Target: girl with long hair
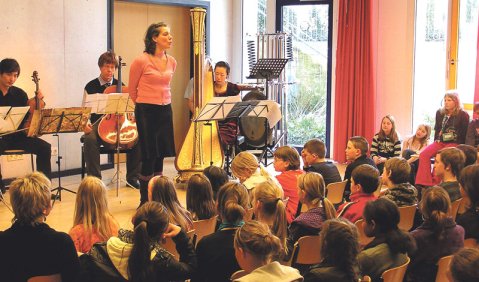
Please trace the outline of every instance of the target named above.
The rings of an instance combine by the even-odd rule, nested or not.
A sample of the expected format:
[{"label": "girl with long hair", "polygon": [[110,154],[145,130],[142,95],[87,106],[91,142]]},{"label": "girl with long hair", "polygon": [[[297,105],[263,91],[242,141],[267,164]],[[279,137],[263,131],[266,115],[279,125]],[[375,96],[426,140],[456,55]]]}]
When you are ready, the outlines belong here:
[{"label": "girl with long hair", "polygon": [[144,40],[145,48],[143,53],[131,63],[129,78],[129,94],[135,104],[135,113],[142,158],[141,172],[139,177],[140,183],[140,205],[148,201],[148,182],[155,175],[163,175],[163,158],[175,156],[175,145],[174,141],[171,99],[171,81],[177,65],[176,60],[171,55],[167,55],[166,50],[171,47],[173,40],[169,27],[162,22],[152,24],[148,27]]},{"label": "girl with long hair", "polygon": [[394,117],[391,115],[387,115],[382,118],[381,122],[381,126],[380,130],[373,138],[371,146],[371,157],[375,163],[381,174],[382,173],[384,164],[389,158],[394,157],[400,156],[401,152],[401,142],[399,139],[398,133],[396,131],[396,125]]},{"label": "girl with long hair", "polygon": [[458,214],[456,219],[457,223],[465,229],[465,239],[472,238],[479,240],[479,165],[472,165],[467,167],[462,170],[459,178],[460,188],[460,192],[463,198],[462,202],[466,202],[466,209],[464,213]]},{"label": "girl with long hair", "polygon": [[207,177],[201,174],[196,174],[191,176],[189,180],[187,185],[186,196],[186,203],[187,209],[191,214],[193,220],[201,220],[208,219],[214,216],[216,212],[215,202],[213,198],[213,191],[210,182]]},{"label": "girl with long hair", "polygon": [[362,275],[367,275],[371,277],[372,281],[382,281],[381,276],[385,270],[399,266],[406,263],[408,255],[412,254],[415,250],[415,242],[411,235],[399,229],[398,224],[400,219],[399,210],[396,204],[389,199],[381,198],[375,201],[371,201],[367,203],[363,213],[363,217],[364,221],[363,226],[365,235],[369,237],[374,237],[374,240],[364,247],[363,251],[359,252],[358,259],[359,266]]},{"label": "girl with long hair", "polygon": [[257,185],[253,192],[253,200],[252,200],[254,212],[256,219],[268,225],[272,233],[279,238],[284,252],[286,252],[287,248],[286,242],[287,236],[287,229],[286,206],[282,198],[283,197],[281,188],[271,181],[267,181]]},{"label": "girl with long hair", "polygon": [[281,251],[282,245],[279,239],[271,232],[266,224],[256,221],[249,221],[237,230],[234,239],[235,256],[240,266],[247,274],[233,281],[239,282],[268,281],[278,281],[282,282],[297,281],[302,281],[302,278],[297,269],[282,265],[278,262],[273,260]]},{"label": "girl with long hair", "polygon": [[[197,264],[193,246],[185,232],[178,226],[169,222],[169,214],[165,207],[157,202],[148,202],[138,208],[132,220],[134,230],[120,229],[118,237],[112,237],[106,242],[94,244],[90,252],[79,258],[84,261],[89,260],[97,263],[84,264],[88,267],[82,274],[80,281],[131,281],[135,282],[158,281],[176,281],[190,279],[195,273]],[[172,238],[176,245],[176,249],[179,254],[179,259],[175,258],[157,243],[164,238]]]},{"label": "girl with long hair", "polygon": [[249,199],[247,189],[243,184],[235,182],[229,182],[220,188],[217,199],[217,213],[221,223],[215,233],[205,236],[199,241],[196,248],[199,266],[198,281],[229,281],[230,276],[236,271],[240,269],[235,257],[235,253],[233,243],[236,230],[244,224],[244,218],[249,207]]},{"label": "girl with long hair", "polygon": [[435,132],[434,137],[434,141],[420,153],[415,185],[432,186],[439,183],[440,179],[434,178],[431,172],[431,166],[430,159],[436,155],[439,150],[448,147],[456,147],[459,143],[464,145],[469,121],[469,114],[463,110],[458,94],[456,90],[449,90],[444,97],[444,106],[436,112],[435,124],[434,128]]},{"label": "girl with long hair", "polygon": [[76,251],[84,253],[88,252],[94,243],[106,241],[112,236],[116,236],[118,233],[119,225],[108,209],[107,193],[105,184],[98,178],[92,176],[88,176],[82,180],[79,186],[76,197],[73,226],[69,232],[75,245]]},{"label": "girl with long hair", "polygon": [[306,211],[302,213],[296,218],[292,222],[289,228],[289,235],[287,240],[288,252],[287,260],[291,254],[294,244],[300,237],[319,234],[323,224],[326,220],[336,218],[336,212],[333,205],[325,196],[325,184],[321,175],[314,172],[308,172],[298,177],[298,185],[299,189],[298,194],[300,202],[306,206]]},{"label": "girl with long hair", "polygon": [[190,212],[183,207],[180,203],[177,196],[174,184],[168,177],[164,176],[154,176],[150,181],[148,187],[148,199],[151,201],[155,201],[160,203],[165,206],[169,214],[171,223],[179,225],[181,228],[187,232],[193,228],[192,222],[192,218]]},{"label": "girl with long hair", "polygon": [[358,281],[358,267],[357,256],[359,252],[358,233],[357,227],[346,219],[341,218],[326,220],[320,233],[321,239],[321,252],[322,262],[312,267],[305,275],[305,281],[325,281],[348,282],[354,282]]},{"label": "girl with long hair", "polygon": [[411,256],[411,263],[408,268],[408,275],[411,281],[434,281],[437,271],[437,263],[440,258],[446,256],[453,254],[464,246],[464,229],[460,226],[448,215],[450,211],[451,207],[449,196],[443,188],[439,187],[427,188],[420,204],[420,209],[425,222],[410,233],[416,241],[417,247],[417,252]]}]

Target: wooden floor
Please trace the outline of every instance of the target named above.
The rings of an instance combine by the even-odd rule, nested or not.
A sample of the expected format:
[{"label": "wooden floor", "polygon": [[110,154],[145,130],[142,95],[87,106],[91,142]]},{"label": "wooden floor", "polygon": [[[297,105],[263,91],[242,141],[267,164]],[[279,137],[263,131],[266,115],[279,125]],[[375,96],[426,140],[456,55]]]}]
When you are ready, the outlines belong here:
[{"label": "wooden floor", "polygon": [[[108,188],[108,196],[109,208],[112,213],[119,223],[121,228],[132,228],[131,219],[138,206],[140,197],[139,190],[128,187],[122,181],[117,195],[116,183],[111,183],[112,178],[115,176],[115,169],[102,171],[102,178]],[[56,201],[52,210],[46,221],[52,228],[59,231],[68,232],[72,226],[73,222],[73,215],[75,204],[75,195],[64,190],[61,192],[62,201]],[[0,230],[4,230],[10,227],[13,214],[4,203],[0,203]],[[81,175],[75,175],[61,178],[61,183],[63,187],[76,192],[81,180]],[[172,179],[178,174],[174,166],[174,158],[166,158],[164,166],[164,174]],[[186,207],[186,192],[184,184],[177,184],[176,189],[178,197],[181,203]],[[267,168],[269,172],[275,173],[271,160]],[[52,188],[58,187],[58,179],[52,179]],[[5,195],[5,201],[10,207],[9,191]],[[343,175],[345,167],[344,165],[338,165],[339,172]],[[125,173],[125,165],[121,164],[120,168],[122,172],[123,181]]]}]

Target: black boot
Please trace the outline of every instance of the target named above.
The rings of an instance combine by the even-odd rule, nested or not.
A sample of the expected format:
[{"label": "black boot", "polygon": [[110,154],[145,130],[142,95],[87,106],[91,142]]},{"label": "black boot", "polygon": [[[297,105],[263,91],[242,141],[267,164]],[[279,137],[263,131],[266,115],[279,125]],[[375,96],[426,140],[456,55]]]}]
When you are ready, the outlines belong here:
[{"label": "black boot", "polygon": [[142,205],[148,201],[148,180],[143,180],[141,177],[139,180],[140,186],[139,191],[140,189],[140,203],[138,208],[142,206]]}]

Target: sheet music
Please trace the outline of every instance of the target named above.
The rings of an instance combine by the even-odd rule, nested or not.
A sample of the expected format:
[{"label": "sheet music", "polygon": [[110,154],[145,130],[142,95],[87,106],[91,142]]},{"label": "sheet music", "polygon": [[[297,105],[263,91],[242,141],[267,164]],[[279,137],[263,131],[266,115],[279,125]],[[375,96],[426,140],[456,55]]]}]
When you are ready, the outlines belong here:
[{"label": "sheet music", "polygon": [[29,106],[22,107],[18,107],[2,106],[0,109],[0,133],[4,133],[17,130],[30,108]]},{"label": "sheet music", "polygon": [[236,103],[241,101],[241,97],[238,95],[234,96],[218,97],[213,97],[202,109],[196,120],[197,121],[223,120],[227,115],[233,108]]},{"label": "sheet music", "polygon": [[91,113],[104,114],[109,114],[130,112],[134,112],[135,108],[135,105],[128,93],[114,93],[106,94],[102,93],[92,94],[86,94],[85,92],[82,107],[91,107]]},{"label": "sheet music", "polygon": [[272,100],[263,100],[258,103],[258,105],[250,112],[249,112],[247,116],[252,116],[263,117],[267,118],[270,128],[273,128],[281,119],[281,114],[280,105],[276,102]]}]

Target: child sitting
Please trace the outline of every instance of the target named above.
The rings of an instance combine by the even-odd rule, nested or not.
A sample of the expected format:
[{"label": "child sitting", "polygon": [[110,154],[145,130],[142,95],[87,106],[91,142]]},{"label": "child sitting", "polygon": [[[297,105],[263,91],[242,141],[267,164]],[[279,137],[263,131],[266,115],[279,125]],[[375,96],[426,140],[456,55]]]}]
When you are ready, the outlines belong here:
[{"label": "child sitting", "polygon": [[396,131],[395,126],[395,121],[392,115],[386,115],[381,122],[381,128],[379,132],[373,137],[371,148],[371,158],[373,159],[379,170],[381,174],[382,173],[384,165],[387,159],[392,158],[390,157],[400,156],[401,150],[401,142]]},{"label": "child sitting", "polygon": [[364,137],[360,136],[355,136],[350,138],[347,144],[346,153],[346,158],[348,162],[350,162],[346,168],[344,176],[344,180],[347,180],[347,184],[346,184],[344,196],[345,196],[346,200],[349,200],[349,196],[351,192],[350,188],[351,182],[351,176],[354,169],[359,166],[363,164],[368,164],[376,168],[376,165],[372,159],[367,156],[369,145],[367,141]]},{"label": "child sitting", "polygon": [[461,171],[464,166],[465,161],[465,157],[464,153],[460,150],[456,148],[445,148],[439,151],[435,158],[434,169],[435,175],[442,181],[438,185],[446,190],[449,195],[451,203],[462,197],[461,196],[459,188],[459,183],[457,179]]},{"label": "child sitting", "polygon": [[203,220],[208,219],[216,215],[216,209],[215,202],[213,196],[213,192],[211,184],[207,177],[201,174],[196,174],[191,176],[189,180],[187,185],[186,196],[186,203],[187,209],[191,214],[193,220]]},{"label": "child sitting", "polygon": [[393,157],[386,161],[382,176],[382,183],[388,188],[385,192],[381,197],[387,198],[395,202],[398,207],[416,205],[418,202],[418,193],[415,187],[408,182],[410,174],[410,166],[407,161],[403,158],[397,157]]},{"label": "child sitting", "polygon": [[318,139],[312,139],[305,143],[302,151],[301,152],[301,156],[303,160],[304,166],[304,171],[316,172],[321,174],[325,182],[326,186],[331,183],[340,182],[341,178],[338,169],[334,163],[325,159],[326,154],[327,150],[324,142]]},{"label": "child sitting", "polygon": [[351,193],[350,198],[351,202],[345,203],[339,207],[337,212],[339,217],[342,217],[347,219],[353,223],[362,218],[364,208],[369,201],[373,201],[377,199],[374,193],[378,187],[379,183],[379,171],[371,165],[363,164],[354,169],[351,179]]},{"label": "child sitting", "polygon": [[281,146],[274,153],[274,163],[273,161],[274,169],[278,172],[282,172],[276,178],[283,188],[284,193],[284,197],[288,199],[286,207],[286,211],[288,223],[291,223],[296,216],[298,209],[299,200],[298,195],[298,176],[304,174],[304,171],[300,170],[300,158],[298,152],[293,148],[289,146]]},{"label": "child sitting", "polygon": [[282,265],[278,262],[273,260],[281,251],[281,241],[274,235],[273,235],[266,224],[256,221],[249,221],[237,230],[234,239],[235,256],[240,266],[247,274],[244,276],[233,281],[237,282],[262,281],[262,280],[286,282],[293,281],[302,281],[302,278],[298,270],[291,267]]}]

